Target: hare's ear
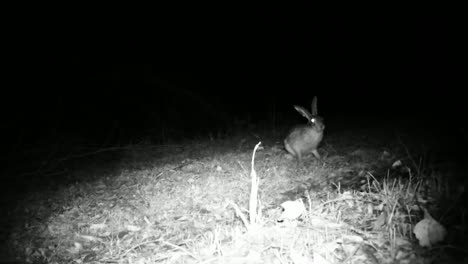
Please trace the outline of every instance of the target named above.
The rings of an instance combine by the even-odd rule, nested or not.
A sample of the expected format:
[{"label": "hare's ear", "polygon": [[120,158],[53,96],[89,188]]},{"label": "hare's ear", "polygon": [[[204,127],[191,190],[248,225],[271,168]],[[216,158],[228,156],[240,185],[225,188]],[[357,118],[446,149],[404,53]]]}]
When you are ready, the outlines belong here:
[{"label": "hare's ear", "polygon": [[303,116],[307,119],[310,120],[312,117],[308,110],[307,110],[304,108],[300,106],[296,106],[296,104],[294,107],[296,110],[297,111]]},{"label": "hare's ear", "polygon": [[312,114],[313,115],[315,116],[318,115],[317,106],[317,98],[315,95],[312,102],[312,108],[311,106]]}]

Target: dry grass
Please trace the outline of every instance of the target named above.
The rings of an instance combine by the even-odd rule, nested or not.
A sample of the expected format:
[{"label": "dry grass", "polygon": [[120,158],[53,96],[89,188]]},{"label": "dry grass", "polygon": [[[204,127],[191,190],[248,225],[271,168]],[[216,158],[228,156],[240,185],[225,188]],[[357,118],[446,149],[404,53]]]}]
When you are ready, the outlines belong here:
[{"label": "dry grass", "polygon": [[[30,262],[65,263],[429,263],[435,260],[443,260],[448,256],[447,247],[435,246],[425,250],[419,247],[412,231],[416,223],[423,218],[422,207],[427,209],[436,217],[453,215],[456,208],[440,208],[438,201],[444,197],[455,205],[464,190],[449,189],[448,180],[415,165],[404,151],[400,154],[396,149],[339,144],[338,137],[329,140],[320,151],[325,154],[326,165],[309,158],[300,168],[286,154],[279,144],[267,144],[256,153],[254,169],[258,180],[258,192],[251,196],[252,178],[252,151],[256,142],[241,140],[200,142],[193,144],[163,146],[137,145],[128,148],[118,167],[104,175],[95,175],[94,181],[78,182],[52,192],[29,194],[10,214],[16,221],[11,230],[8,242],[12,254]],[[299,218],[277,222],[282,213],[280,204],[285,201],[302,200],[306,210]],[[74,177],[89,178],[91,170],[79,170]],[[254,219],[248,212],[254,205],[259,206]],[[465,224],[459,220],[457,228]],[[449,232],[458,230],[454,226]]]}]

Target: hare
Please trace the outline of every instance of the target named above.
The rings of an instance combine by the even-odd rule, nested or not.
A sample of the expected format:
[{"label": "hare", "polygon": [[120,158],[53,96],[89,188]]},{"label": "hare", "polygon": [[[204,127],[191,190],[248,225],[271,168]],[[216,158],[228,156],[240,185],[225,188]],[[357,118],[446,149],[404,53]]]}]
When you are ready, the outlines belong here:
[{"label": "hare", "polygon": [[322,160],[320,155],[317,150],[317,148],[322,140],[325,127],[322,117],[318,116],[317,107],[317,97],[314,97],[312,103],[312,113],[308,112],[305,108],[295,105],[294,108],[303,116],[308,119],[308,124],[300,125],[293,127],[284,141],[284,145],[287,151],[292,155],[297,158],[298,164],[301,163],[303,155],[311,152],[317,159]]}]

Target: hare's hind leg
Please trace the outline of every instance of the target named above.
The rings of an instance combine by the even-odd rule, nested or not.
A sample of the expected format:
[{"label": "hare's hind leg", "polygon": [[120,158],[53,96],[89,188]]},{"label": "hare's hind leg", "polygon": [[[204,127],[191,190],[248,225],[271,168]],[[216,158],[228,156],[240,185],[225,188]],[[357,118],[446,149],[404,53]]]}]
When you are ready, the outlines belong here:
[{"label": "hare's hind leg", "polygon": [[312,151],[312,154],[323,164],[321,165],[326,165],[326,163],[320,155],[316,149]]},{"label": "hare's hind leg", "polygon": [[289,153],[296,159],[297,163],[297,165],[300,165],[302,161],[302,157],[301,152],[296,150],[289,145],[290,144],[285,143],[285,147],[288,153]]},{"label": "hare's hind leg", "polygon": [[297,167],[301,167],[300,166],[302,163],[302,155],[300,151],[298,151],[296,156],[295,156],[297,160]]},{"label": "hare's hind leg", "polygon": [[318,149],[314,149],[313,151],[312,149],[312,153],[317,159],[321,160],[322,159],[320,155],[317,150]]},{"label": "hare's hind leg", "polygon": [[284,145],[285,147],[285,148],[289,154],[290,153],[293,157],[298,157],[298,152],[293,148],[292,148],[286,141]]}]

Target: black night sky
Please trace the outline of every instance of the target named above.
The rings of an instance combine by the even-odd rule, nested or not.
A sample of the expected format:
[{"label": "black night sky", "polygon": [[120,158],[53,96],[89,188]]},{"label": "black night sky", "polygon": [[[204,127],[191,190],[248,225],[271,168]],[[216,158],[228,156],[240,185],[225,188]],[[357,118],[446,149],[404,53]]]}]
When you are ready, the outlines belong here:
[{"label": "black night sky", "polygon": [[228,131],[235,123],[241,121],[282,131],[285,127],[305,121],[292,109],[294,104],[309,106],[313,96],[318,96],[319,114],[326,118],[328,134],[343,129],[409,124],[432,131],[442,131],[450,135],[452,131],[464,131],[463,114],[465,105],[461,36],[458,22],[449,17],[436,15],[424,15],[401,18],[366,18],[318,19],[257,10],[242,18],[229,20],[225,23],[203,23],[142,21],[143,27],[138,24],[103,22],[90,28],[78,23],[55,30],[32,30],[29,39],[34,41],[22,45],[23,53],[18,52],[14,63],[10,69],[13,79],[3,91],[2,99],[3,129],[8,135],[3,137],[5,160],[14,157],[23,150],[61,141],[98,146],[122,145],[146,139],[156,143],[206,137]]}]

